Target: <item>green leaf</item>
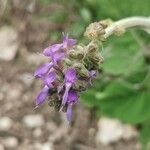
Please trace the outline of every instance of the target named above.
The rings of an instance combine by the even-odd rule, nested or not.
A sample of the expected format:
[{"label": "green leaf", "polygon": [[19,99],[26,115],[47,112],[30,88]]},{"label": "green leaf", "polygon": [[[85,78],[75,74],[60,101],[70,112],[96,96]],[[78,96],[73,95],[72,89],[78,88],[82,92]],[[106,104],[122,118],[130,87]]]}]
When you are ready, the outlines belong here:
[{"label": "green leaf", "polygon": [[[133,73],[126,77],[126,81],[127,79],[130,83],[137,84],[141,84],[141,81],[142,83],[145,79],[148,73],[147,66],[146,65],[142,67],[144,68],[138,71]],[[149,83],[150,83],[150,82],[146,82]]]},{"label": "green leaf", "polygon": [[89,90],[81,94],[81,98],[85,105],[89,107],[93,107],[97,105],[96,103],[97,103],[95,96],[95,91],[93,90]]},{"label": "green leaf", "polygon": [[96,4],[92,7],[92,10],[95,12],[97,20],[98,19],[103,17],[105,18],[110,17],[108,18],[119,19],[124,17],[133,16],[149,16],[150,11],[149,8],[149,0],[143,0],[141,3],[141,0],[128,0],[124,1],[116,0],[98,0]]},{"label": "green leaf", "polygon": [[89,10],[90,9],[84,8],[82,8],[80,12],[82,18],[83,18],[85,22],[89,23],[90,22],[92,18],[91,13]]},{"label": "green leaf", "polygon": [[140,123],[150,118],[150,95],[149,91],[137,91],[131,86],[123,82],[113,81],[115,82],[110,83],[103,92],[105,93],[105,97],[100,101],[99,100],[99,105],[101,109],[101,112],[105,115],[107,115],[111,117],[115,117],[126,122],[135,123]]},{"label": "green leaf", "polygon": [[108,51],[107,48],[102,53],[105,59],[105,61],[102,66],[104,73],[112,75],[117,75],[129,76],[129,75],[142,69],[145,63],[144,61],[144,57],[141,50],[140,49],[139,45],[137,43],[131,35],[130,33],[126,33],[128,34],[124,34],[124,36],[119,38],[120,39],[111,39],[110,42],[112,48]]},{"label": "green leaf", "polygon": [[143,126],[140,132],[140,137],[139,137],[143,147],[143,150],[149,150],[150,146],[150,124],[146,125],[143,125]]},{"label": "green leaf", "polygon": [[85,24],[82,23],[80,19],[79,21],[78,21],[72,26],[70,30],[72,36],[73,35],[75,37],[79,37],[82,33],[83,35],[83,33],[85,29]]}]

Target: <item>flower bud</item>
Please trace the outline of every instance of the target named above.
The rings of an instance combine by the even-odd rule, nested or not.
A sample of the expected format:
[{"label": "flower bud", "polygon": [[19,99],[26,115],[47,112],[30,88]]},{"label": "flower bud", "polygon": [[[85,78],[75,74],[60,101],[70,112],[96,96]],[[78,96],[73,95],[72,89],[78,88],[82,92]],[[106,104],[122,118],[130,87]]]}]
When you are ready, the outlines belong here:
[{"label": "flower bud", "polygon": [[55,109],[57,111],[59,111],[61,106],[61,101],[57,99],[55,102],[54,110]]},{"label": "flower bud", "polygon": [[93,42],[91,43],[87,46],[87,54],[90,55],[97,52],[98,51],[98,47],[96,43]]},{"label": "flower bud", "polygon": [[63,60],[66,66],[71,66],[72,65],[72,61],[70,59],[66,58]]},{"label": "flower bud", "polygon": [[78,81],[74,84],[73,89],[81,91],[85,91],[87,88],[87,81],[85,80],[76,80]]},{"label": "flower bud", "polygon": [[82,63],[74,63],[73,67],[77,70],[78,74],[82,77],[89,77],[89,72]]},{"label": "flower bud", "polygon": [[104,29],[111,25],[112,24],[112,20],[110,19],[107,19],[99,21],[99,23]]},{"label": "flower bud", "polygon": [[74,49],[69,51],[68,56],[72,59],[82,60],[84,57],[84,50],[82,46],[77,45]]},{"label": "flower bud", "polygon": [[95,23],[91,23],[86,29],[86,30],[84,34],[84,36],[88,37],[90,39],[94,39],[99,38],[103,35],[105,34],[105,30],[103,25],[102,24],[98,22],[93,22]]},{"label": "flower bud", "polygon": [[74,50],[70,50],[68,54],[69,58],[73,58],[73,60],[76,56],[75,51]]}]

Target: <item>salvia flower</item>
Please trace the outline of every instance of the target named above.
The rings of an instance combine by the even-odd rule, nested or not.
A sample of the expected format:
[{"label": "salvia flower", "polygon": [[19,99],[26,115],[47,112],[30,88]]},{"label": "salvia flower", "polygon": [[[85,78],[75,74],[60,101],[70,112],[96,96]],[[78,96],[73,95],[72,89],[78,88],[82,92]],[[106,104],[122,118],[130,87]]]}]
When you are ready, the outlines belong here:
[{"label": "salvia flower", "polygon": [[73,68],[69,68],[65,73],[65,89],[62,101],[62,105],[65,105],[67,101],[69,91],[74,83],[75,83],[76,79],[76,70]]},{"label": "salvia flower", "polygon": [[68,94],[67,101],[67,107],[68,105],[67,110],[67,118],[69,122],[72,120],[72,108],[73,104],[77,103],[79,97],[77,92],[72,90],[70,90]]},{"label": "salvia flower", "polygon": [[[49,62],[41,66],[35,71],[34,76],[37,78],[41,79],[43,82],[43,88],[39,93],[35,101],[36,108],[42,104],[47,101],[48,101],[49,106],[54,106],[55,110],[62,111],[66,112],[66,115],[69,122],[71,122],[72,118],[72,111],[73,105],[77,103],[78,101],[80,92],[85,91],[91,84],[92,79],[94,79],[97,75],[98,70],[99,66],[98,65],[102,62],[102,58],[100,54],[99,55],[98,46],[93,42],[86,46],[82,45],[83,46],[79,45],[76,44],[76,40],[74,39],[69,38],[68,35],[63,35],[63,39],[62,43],[55,44],[48,47],[43,51],[43,55],[49,58]],[[95,59],[93,58],[95,55]]]}]

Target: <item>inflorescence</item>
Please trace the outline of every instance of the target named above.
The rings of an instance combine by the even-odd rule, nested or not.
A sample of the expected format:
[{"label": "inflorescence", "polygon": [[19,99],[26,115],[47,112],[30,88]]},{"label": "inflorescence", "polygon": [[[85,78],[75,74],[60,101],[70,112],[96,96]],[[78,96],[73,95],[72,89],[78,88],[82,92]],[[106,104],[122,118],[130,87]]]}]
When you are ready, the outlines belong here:
[{"label": "inflorescence", "polygon": [[48,63],[44,64],[35,71],[34,76],[42,80],[44,85],[43,86],[42,90],[41,90],[36,98],[35,103],[36,107],[37,107],[42,104],[46,101],[48,101],[49,106],[53,106],[57,111],[61,111],[66,112],[67,118],[69,122],[72,120],[72,106],[78,102],[80,92],[84,91],[91,85],[91,81],[97,76],[99,68],[99,66],[103,61],[103,59],[99,51],[99,49],[98,44],[93,39],[87,46],[83,45],[76,44],[76,40],[74,39],[69,38],[68,35],[63,35],[63,42],[61,43],[52,45],[48,47],[43,51],[43,55],[50,58],[50,60]]}]

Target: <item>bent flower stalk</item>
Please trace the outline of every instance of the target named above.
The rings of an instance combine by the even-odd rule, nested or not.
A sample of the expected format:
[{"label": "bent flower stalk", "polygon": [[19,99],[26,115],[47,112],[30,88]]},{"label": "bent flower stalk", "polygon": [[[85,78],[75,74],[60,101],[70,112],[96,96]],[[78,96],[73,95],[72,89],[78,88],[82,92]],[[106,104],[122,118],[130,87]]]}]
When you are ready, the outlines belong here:
[{"label": "bent flower stalk", "polygon": [[91,42],[88,46],[81,45],[77,45],[75,39],[72,39],[67,36],[69,35],[63,35],[63,39],[62,43],[52,45],[43,50],[43,55],[50,58],[50,61],[47,63],[42,65],[35,71],[34,76],[37,78],[41,79],[43,82],[43,87],[36,98],[35,101],[36,108],[47,101],[49,105],[49,106],[53,106],[56,110],[65,112],[68,120],[70,123],[72,119],[72,111],[73,105],[77,103],[78,101],[80,92],[84,91],[85,90],[91,85],[91,81],[95,78],[98,72],[98,67],[100,63],[101,63],[103,59],[100,54],[98,48],[97,44],[95,42]]}]

